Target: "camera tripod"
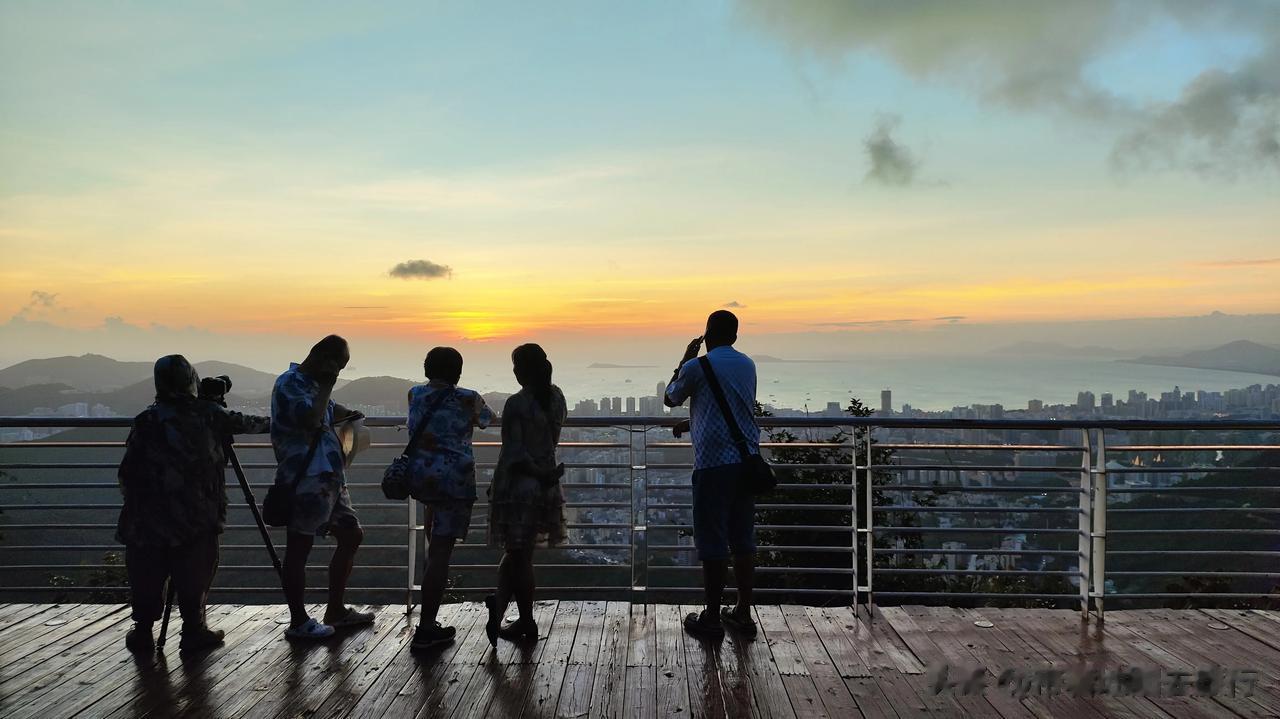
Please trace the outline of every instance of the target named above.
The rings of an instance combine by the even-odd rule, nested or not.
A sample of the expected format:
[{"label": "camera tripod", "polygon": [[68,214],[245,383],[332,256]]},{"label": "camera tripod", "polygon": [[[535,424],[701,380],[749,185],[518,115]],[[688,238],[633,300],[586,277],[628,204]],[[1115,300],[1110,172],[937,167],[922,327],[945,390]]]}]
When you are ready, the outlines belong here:
[{"label": "camera tripod", "polygon": [[[256,498],[247,479],[230,438],[225,438],[223,442],[224,450],[244,494],[245,500],[259,529],[263,542],[278,576],[283,581],[282,564],[261,514]],[[156,646],[158,650],[162,650],[166,640],[168,627],[176,591],[171,578],[168,583],[167,598]]]}]

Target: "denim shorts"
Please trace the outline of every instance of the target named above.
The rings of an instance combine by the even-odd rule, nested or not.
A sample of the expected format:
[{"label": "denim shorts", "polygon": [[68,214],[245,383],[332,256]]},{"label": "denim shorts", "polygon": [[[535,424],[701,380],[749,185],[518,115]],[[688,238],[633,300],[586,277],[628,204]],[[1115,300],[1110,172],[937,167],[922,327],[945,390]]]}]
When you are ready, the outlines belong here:
[{"label": "denim shorts", "polygon": [[693,515],[695,548],[700,561],[717,561],[729,559],[731,555],[752,554],[755,550],[754,501],[742,463],[697,470],[693,471]]},{"label": "denim shorts", "polygon": [[323,537],[327,536],[335,529],[360,528],[358,518],[353,508],[346,483],[340,476],[330,473],[319,475],[310,475],[299,481],[294,493],[292,513],[288,527],[292,532]]}]

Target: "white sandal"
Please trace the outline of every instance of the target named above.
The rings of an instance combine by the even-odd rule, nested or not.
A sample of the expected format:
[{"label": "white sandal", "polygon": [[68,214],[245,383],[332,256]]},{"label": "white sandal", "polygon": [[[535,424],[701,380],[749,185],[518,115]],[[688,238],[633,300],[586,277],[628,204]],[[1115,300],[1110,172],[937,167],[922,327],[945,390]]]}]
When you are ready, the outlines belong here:
[{"label": "white sandal", "polygon": [[323,624],[311,617],[304,624],[288,628],[285,632],[286,638],[293,640],[320,641],[333,636],[336,630],[331,625]]}]

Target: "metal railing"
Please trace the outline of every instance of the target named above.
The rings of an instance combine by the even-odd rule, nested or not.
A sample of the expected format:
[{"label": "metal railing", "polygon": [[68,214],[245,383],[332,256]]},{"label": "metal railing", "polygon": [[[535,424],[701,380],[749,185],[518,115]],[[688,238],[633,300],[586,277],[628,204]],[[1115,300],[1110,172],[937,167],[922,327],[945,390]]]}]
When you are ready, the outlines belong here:
[{"label": "metal railing", "polygon": [[[1277,598],[1280,497],[1280,421],[1112,421],[934,420],[887,417],[761,417],[760,426],[776,440],[761,443],[781,476],[778,491],[757,501],[759,593],[808,601],[1021,602],[1103,613],[1106,601],[1257,601]],[[627,598],[639,602],[698,593],[701,582],[691,535],[691,448],[664,432],[678,417],[570,417],[561,446],[569,541],[535,555],[543,595]],[[34,599],[71,594],[117,598],[126,588],[113,537],[119,497],[114,477],[129,419],[5,417],[0,428],[74,430],[27,441],[0,441],[0,596]],[[425,532],[419,504],[385,501],[377,487],[383,467],[402,448],[404,417],[367,418],[376,442],[349,470],[348,481],[366,532],[351,592],[373,598],[400,595],[411,608]],[[267,597],[279,591],[237,484],[227,485],[232,507],[215,593]],[[454,552],[452,593],[469,596],[491,591],[499,552],[485,544],[487,487],[498,442],[481,433],[475,441],[480,493],[470,533]],[[272,480],[275,464],[266,441],[243,441],[235,444],[259,498]],[[1216,541],[1188,550],[1175,539],[1206,537]],[[1214,459],[1181,466],[1163,456],[1203,457]],[[1198,497],[1215,498],[1212,505],[1188,504]],[[1160,541],[1137,547],[1133,540],[1153,537]],[[314,569],[324,568],[318,543]]]}]

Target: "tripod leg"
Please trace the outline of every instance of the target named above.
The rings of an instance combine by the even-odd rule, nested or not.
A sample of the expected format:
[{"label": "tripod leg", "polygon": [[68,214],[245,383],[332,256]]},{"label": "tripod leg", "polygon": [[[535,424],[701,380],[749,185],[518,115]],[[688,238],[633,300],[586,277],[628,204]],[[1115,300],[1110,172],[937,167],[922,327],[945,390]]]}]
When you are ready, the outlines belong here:
[{"label": "tripod leg", "polygon": [[172,609],[175,600],[176,588],[172,576],[167,581],[167,597],[162,619],[161,627],[156,644],[157,651],[162,651],[167,637],[167,633]]},{"label": "tripod leg", "polygon": [[260,531],[266,549],[278,576],[283,580],[283,570],[282,565],[267,528],[262,518],[256,499],[248,482],[232,443],[228,439],[225,443],[225,450],[245,496],[246,503]]}]

